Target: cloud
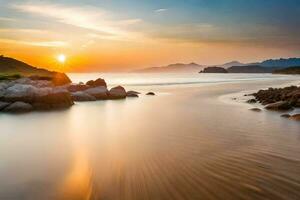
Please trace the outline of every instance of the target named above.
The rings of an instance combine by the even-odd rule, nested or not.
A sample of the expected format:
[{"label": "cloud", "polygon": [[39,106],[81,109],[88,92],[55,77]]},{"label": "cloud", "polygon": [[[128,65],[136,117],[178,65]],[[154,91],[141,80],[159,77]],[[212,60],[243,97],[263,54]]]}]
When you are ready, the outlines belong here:
[{"label": "cloud", "polygon": [[156,10],[153,12],[160,13],[165,12],[169,9],[163,8],[161,8]]},{"label": "cloud", "polygon": [[10,39],[0,39],[0,43],[5,43],[16,44],[20,44],[33,46],[46,47],[63,47],[68,45],[69,44],[63,41],[25,41]]},{"label": "cloud", "polygon": [[142,21],[141,19],[133,19],[117,20],[111,19],[109,13],[104,10],[97,7],[86,6],[82,7],[74,6],[67,6],[59,4],[43,3],[36,4],[28,3],[19,3],[17,4],[11,4],[11,8],[15,9],[19,11],[36,15],[51,19],[53,21],[65,24],[84,29],[92,31],[95,31],[99,34],[103,34],[106,38],[108,34],[112,36],[108,38],[114,39],[125,40],[131,38],[133,33],[128,30],[130,26],[138,23]]}]

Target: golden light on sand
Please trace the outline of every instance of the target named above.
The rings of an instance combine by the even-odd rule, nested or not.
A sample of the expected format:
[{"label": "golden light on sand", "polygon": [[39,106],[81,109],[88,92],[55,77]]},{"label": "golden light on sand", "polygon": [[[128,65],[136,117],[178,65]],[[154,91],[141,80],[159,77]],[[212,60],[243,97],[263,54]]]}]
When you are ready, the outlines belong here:
[{"label": "golden light on sand", "polygon": [[64,54],[60,54],[57,56],[57,59],[60,63],[64,63],[66,60],[66,56]]}]

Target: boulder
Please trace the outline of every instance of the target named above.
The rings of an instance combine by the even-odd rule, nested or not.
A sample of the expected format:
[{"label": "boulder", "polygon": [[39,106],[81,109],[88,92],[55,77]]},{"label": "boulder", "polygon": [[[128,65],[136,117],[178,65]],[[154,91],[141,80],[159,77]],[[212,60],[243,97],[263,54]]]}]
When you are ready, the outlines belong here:
[{"label": "boulder", "polygon": [[141,93],[134,91],[127,91],[126,94],[127,97],[140,97],[137,95]]},{"label": "boulder", "polygon": [[92,87],[99,87],[100,86],[107,87],[107,85],[104,79],[99,78],[95,80],[96,81],[91,80],[86,83],[86,85],[88,85]]},{"label": "boulder", "polygon": [[108,98],[108,92],[107,88],[103,86],[98,86],[100,87],[96,87],[85,90],[84,92],[94,97],[98,100],[103,100]]},{"label": "boulder", "polygon": [[2,110],[9,105],[11,104],[7,102],[1,102],[0,100],[0,112]]},{"label": "boulder", "polygon": [[6,112],[12,112],[16,113],[27,112],[34,110],[33,109],[32,105],[31,105],[27,103],[16,101],[18,102],[15,102],[6,107],[5,107],[3,111]]},{"label": "boulder", "polygon": [[135,94],[138,95],[142,93],[136,91],[130,90],[131,91],[127,91],[127,95]]},{"label": "boulder", "polygon": [[265,108],[269,110],[287,110],[292,109],[292,106],[290,105],[291,104],[285,101],[280,101],[278,102],[272,103],[267,105]]},{"label": "boulder", "polygon": [[90,87],[89,85],[81,84],[72,84],[67,87],[68,91],[73,92],[83,91],[89,89]]},{"label": "boulder", "polygon": [[300,114],[295,114],[289,117],[289,118],[293,120],[300,121]]},{"label": "boulder", "polygon": [[32,102],[37,92],[37,88],[31,85],[16,84],[12,86],[7,88],[4,93],[2,97],[2,100],[9,102],[13,102],[20,101],[29,103]]},{"label": "boulder", "polygon": [[71,94],[73,101],[95,101],[96,99],[95,97],[88,94],[85,92],[79,91],[77,92],[71,93]]},{"label": "boulder", "polygon": [[249,110],[257,112],[261,112],[261,109],[259,108],[253,108],[249,109]]},{"label": "boulder", "polygon": [[127,94],[125,90],[122,86],[116,86],[118,87],[111,88],[109,92],[109,98],[112,99],[121,99],[126,98]]},{"label": "boulder", "polygon": [[146,95],[154,96],[156,94],[153,92],[150,92],[146,93]]},{"label": "boulder", "polygon": [[252,104],[257,102],[257,100],[255,99],[250,99],[246,101],[248,102],[246,103]]},{"label": "boulder", "polygon": [[292,115],[288,114],[282,114],[281,117],[286,118],[288,118]]},{"label": "boulder", "polygon": [[53,87],[54,86],[52,82],[51,81],[43,80],[39,80],[35,81],[32,81],[34,82],[30,84],[32,85],[39,88],[49,87]]},{"label": "boulder", "polygon": [[54,109],[58,109],[71,107],[74,103],[70,94],[67,90],[59,88],[53,88],[51,92],[47,94],[46,92],[45,95],[38,95],[34,100],[33,105],[35,109],[43,110]]}]

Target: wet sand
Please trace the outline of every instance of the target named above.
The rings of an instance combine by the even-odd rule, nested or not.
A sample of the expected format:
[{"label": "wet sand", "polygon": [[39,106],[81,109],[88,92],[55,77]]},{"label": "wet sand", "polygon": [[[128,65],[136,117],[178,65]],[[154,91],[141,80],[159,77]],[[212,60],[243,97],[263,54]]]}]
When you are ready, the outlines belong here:
[{"label": "wet sand", "polygon": [[[96,199],[115,200],[126,199],[130,200],[153,199],[267,199],[300,199],[300,122],[281,118],[279,113],[267,111],[257,113],[248,110],[249,105],[224,98],[242,91],[250,91],[273,85],[286,84],[292,80],[284,80],[278,81],[266,80],[264,81],[251,81],[240,83],[223,83],[212,85],[199,86],[195,84],[179,88],[175,86],[146,88],[156,91],[157,96],[142,96],[137,99],[114,101],[79,103],[67,111],[40,113],[34,112],[19,116],[0,114],[1,131],[0,138],[0,200],[31,199],[38,200],[57,199],[67,200]],[[143,90],[142,86],[137,90]]]}]

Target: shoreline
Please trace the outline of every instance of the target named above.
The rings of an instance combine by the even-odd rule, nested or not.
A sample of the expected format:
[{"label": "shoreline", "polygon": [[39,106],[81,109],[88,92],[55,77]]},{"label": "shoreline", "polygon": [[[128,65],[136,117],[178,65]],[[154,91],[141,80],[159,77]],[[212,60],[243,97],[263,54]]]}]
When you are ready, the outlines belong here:
[{"label": "shoreline", "polygon": [[[224,103],[217,97],[246,89],[254,89],[269,85],[275,82],[236,83],[213,85],[205,87],[171,88],[155,88],[158,95],[154,98],[142,96],[138,99],[127,99],[119,101],[100,101],[81,103],[62,112],[30,112],[24,117],[2,114],[0,116],[1,126],[0,143],[2,163],[0,174],[6,181],[0,183],[0,195],[14,199],[34,193],[40,199],[59,194],[69,188],[64,182],[69,179],[76,188],[84,179],[93,194],[101,194],[110,199],[119,199],[128,185],[132,188],[126,191],[130,199],[142,199],[149,195],[163,198],[171,193],[180,192],[187,199],[197,199],[200,195],[204,199],[221,199],[225,196],[229,199],[246,197],[276,199],[278,192],[286,197],[300,197],[299,182],[300,159],[299,138],[299,123],[281,119],[271,112],[254,113],[240,106]],[[30,184],[38,179],[43,192],[35,193],[32,189],[37,184]],[[77,191],[71,191],[64,199],[76,199]],[[169,91],[170,95],[160,95],[165,91]],[[259,188],[260,193],[251,188]],[[75,174],[74,180],[69,178]],[[76,179],[79,175],[83,179]]]}]

